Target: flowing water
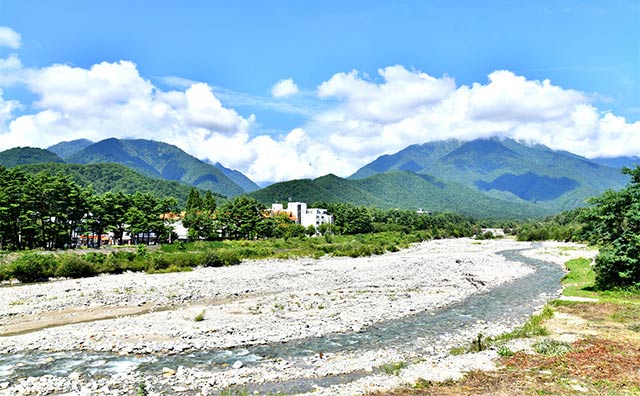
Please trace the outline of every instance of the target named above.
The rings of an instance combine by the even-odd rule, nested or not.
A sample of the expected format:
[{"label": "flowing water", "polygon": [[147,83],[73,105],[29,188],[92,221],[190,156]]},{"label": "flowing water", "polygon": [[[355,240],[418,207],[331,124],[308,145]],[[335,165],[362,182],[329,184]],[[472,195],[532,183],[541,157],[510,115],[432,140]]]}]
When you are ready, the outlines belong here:
[{"label": "flowing water", "polygon": [[[517,321],[521,322],[560,290],[559,281],[564,273],[558,265],[522,256],[520,249],[500,252],[508,261],[521,262],[534,268],[535,272],[506,284],[494,288],[484,293],[473,295],[460,302],[436,311],[426,311],[402,318],[380,323],[358,332],[337,333],[288,342],[222,350],[204,351],[163,356],[123,356],[111,353],[69,352],[50,353],[44,352],[33,352],[8,355],[0,355],[0,378],[11,380],[31,376],[35,377],[47,374],[66,376],[73,372],[96,378],[135,370],[139,372],[157,374],[165,366],[205,367],[209,370],[230,370],[229,366],[239,360],[246,366],[258,365],[262,362],[280,358],[305,364],[305,359],[318,353],[355,352],[388,348],[403,350],[416,350],[437,341],[439,337],[456,332],[479,322],[487,322],[495,324],[508,324]],[[347,382],[362,377],[366,373],[352,373],[347,375],[311,380],[297,380],[284,384],[262,384],[259,389],[272,391],[284,386],[289,390],[308,391],[312,385],[326,386],[338,382]]]}]

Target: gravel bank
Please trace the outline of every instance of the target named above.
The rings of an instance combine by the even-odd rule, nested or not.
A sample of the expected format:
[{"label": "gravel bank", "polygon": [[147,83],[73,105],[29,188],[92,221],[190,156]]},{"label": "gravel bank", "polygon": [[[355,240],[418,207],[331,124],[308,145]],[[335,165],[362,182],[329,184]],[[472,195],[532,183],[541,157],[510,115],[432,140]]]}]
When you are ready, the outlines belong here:
[{"label": "gravel bank", "polygon": [[[0,288],[0,334],[21,333],[0,337],[0,353],[28,355],[35,352],[84,351],[111,352],[124,355],[184,354],[188,352],[284,342],[332,333],[358,331],[378,322],[391,320],[424,311],[431,311],[530,273],[531,268],[508,261],[495,253],[502,250],[524,248],[531,245],[509,241],[478,241],[459,239],[424,242],[399,252],[365,258],[337,258],[247,261],[238,266],[223,268],[198,268],[192,272],[152,275],[136,273]],[[267,360],[259,365],[211,370],[201,368],[171,367],[163,374],[141,376],[134,368],[105,379],[87,378],[79,374],[64,378],[50,375],[0,382],[0,394],[45,394],[55,391],[76,394],[125,394],[133,392],[140,382],[146,382],[152,394],[214,394],[226,386],[288,381],[303,378],[316,378],[324,389],[313,394],[362,394],[368,390],[394,386],[428,371],[436,377],[466,368],[487,365],[488,358],[478,355],[470,363],[445,357],[448,346],[480,331],[488,335],[506,330],[504,325],[479,323],[461,332],[452,334],[439,345],[434,345],[428,356],[415,356],[409,351],[382,349],[360,353],[335,353],[307,358],[303,361]],[[376,367],[396,361],[414,362],[398,376],[377,372]],[[347,385],[334,385],[320,379],[353,372],[361,378]],[[537,255],[553,255],[544,246]],[[204,321],[194,320],[199,313],[204,313]]]}]

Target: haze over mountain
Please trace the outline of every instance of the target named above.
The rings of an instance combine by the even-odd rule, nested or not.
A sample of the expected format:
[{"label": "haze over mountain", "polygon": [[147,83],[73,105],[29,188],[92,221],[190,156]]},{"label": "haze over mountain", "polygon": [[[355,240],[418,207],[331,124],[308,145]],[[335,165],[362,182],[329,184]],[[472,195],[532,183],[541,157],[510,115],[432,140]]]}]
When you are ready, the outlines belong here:
[{"label": "haze over mountain", "polygon": [[78,139],[70,141],[60,142],[47,148],[47,150],[57,154],[60,158],[64,159],[89,146],[95,142],[87,139]]},{"label": "haze over mountain", "polygon": [[636,156],[623,156],[619,157],[603,157],[591,158],[592,161],[605,166],[612,167],[617,169],[621,169],[623,167],[632,167],[636,165],[640,165],[640,157]]},{"label": "haze over mountain", "polygon": [[558,211],[583,205],[585,198],[596,195],[609,188],[618,189],[627,184],[628,178],[617,169],[602,165],[566,151],[555,151],[541,145],[527,145],[511,139],[477,139],[467,142],[453,139],[410,146],[394,154],[381,156],[352,175],[349,179],[360,179],[394,170],[402,170],[429,175],[455,182],[485,193],[493,197],[513,202],[530,202],[553,211]]}]

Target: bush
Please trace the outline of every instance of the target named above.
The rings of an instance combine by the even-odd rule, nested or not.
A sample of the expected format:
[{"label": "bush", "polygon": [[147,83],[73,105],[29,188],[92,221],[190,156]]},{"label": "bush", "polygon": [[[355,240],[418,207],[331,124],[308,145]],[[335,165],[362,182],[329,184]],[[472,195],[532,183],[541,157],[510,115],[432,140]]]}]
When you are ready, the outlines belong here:
[{"label": "bush", "polygon": [[55,273],[57,277],[76,278],[88,277],[96,275],[97,273],[96,269],[93,264],[78,255],[72,254],[60,255],[58,266]]},{"label": "bush", "polygon": [[10,263],[6,268],[6,277],[10,279],[14,278],[23,283],[41,281],[46,281],[49,277],[53,276],[56,270],[57,264],[55,256],[50,254],[44,254],[30,253],[22,256]]},{"label": "bush", "polygon": [[202,265],[206,267],[217,267],[235,265],[240,263],[241,261],[239,257],[234,251],[225,251],[227,250],[217,251],[210,250],[205,252],[203,263]]},{"label": "bush", "polygon": [[147,270],[162,270],[168,268],[171,264],[170,260],[166,257],[168,256],[164,254],[156,254],[151,257],[150,256],[149,262],[147,268]]},{"label": "bush", "polygon": [[595,261],[594,270],[596,276],[596,287],[601,290],[631,287],[640,283],[640,267],[635,249],[628,249],[632,252],[626,252],[621,248],[613,244],[613,245],[602,247]]}]

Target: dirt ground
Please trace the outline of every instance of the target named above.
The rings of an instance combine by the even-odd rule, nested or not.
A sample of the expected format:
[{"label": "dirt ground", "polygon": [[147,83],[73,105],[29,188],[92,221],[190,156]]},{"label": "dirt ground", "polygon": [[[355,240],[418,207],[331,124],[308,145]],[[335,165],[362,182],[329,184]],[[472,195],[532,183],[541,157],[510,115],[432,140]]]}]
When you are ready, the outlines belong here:
[{"label": "dirt ground", "polygon": [[413,396],[492,395],[505,396],[528,395],[640,395],[640,304],[585,303],[557,302],[554,317],[546,322],[545,326],[549,331],[549,338],[571,342],[571,350],[562,356],[547,356],[531,352],[518,352],[512,356],[500,358],[501,367],[497,371],[487,372],[476,371],[467,374],[463,380],[440,383],[419,382],[412,387],[376,394],[378,396]]}]

